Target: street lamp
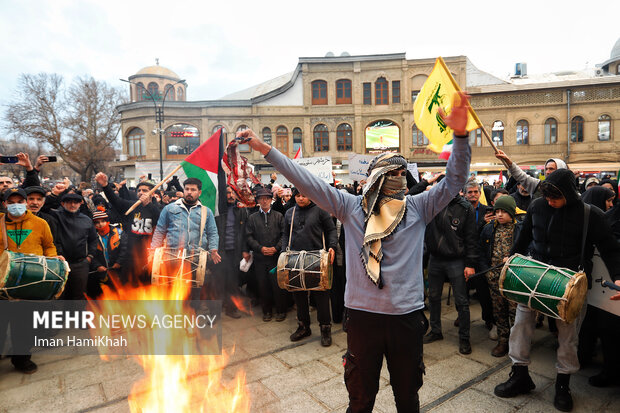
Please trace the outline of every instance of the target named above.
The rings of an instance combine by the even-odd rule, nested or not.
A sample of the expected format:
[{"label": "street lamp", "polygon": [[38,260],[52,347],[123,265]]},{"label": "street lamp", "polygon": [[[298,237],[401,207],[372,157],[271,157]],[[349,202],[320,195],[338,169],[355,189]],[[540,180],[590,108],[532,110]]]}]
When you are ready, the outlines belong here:
[{"label": "street lamp", "polygon": [[165,101],[170,90],[174,90],[174,86],[180,83],[185,83],[185,79],[180,80],[171,85],[171,87],[166,88],[162,101],[161,106],[157,106],[157,101],[159,97],[159,93],[157,98],[147,89],[142,85],[126,79],[118,79],[124,82],[132,84],[144,90],[152,101],[154,105],[155,113],[155,119],[158,125],[157,129],[159,136],[159,152],[160,174],[160,181],[164,180],[163,179],[163,154],[162,147],[163,149],[162,141],[163,129],[162,129],[164,118],[164,109]]}]

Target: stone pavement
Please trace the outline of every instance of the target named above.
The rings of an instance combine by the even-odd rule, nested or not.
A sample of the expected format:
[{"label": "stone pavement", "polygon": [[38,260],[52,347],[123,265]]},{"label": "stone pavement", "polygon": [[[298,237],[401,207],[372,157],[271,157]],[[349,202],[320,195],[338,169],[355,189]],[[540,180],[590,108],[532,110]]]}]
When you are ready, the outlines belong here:
[{"label": "stone pavement", "polygon": [[[235,351],[223,373],[223,379],[232,379],[240,368],[245,371],[252,412],[312,413],[317,412],[345,412],[348,400],[343,378],[342,357],[346,347],[346,335],[339,324],[333,326],[333,346],[326,348],[320,346],[318,325],[314,323],[312,336],[298,343],[291,343],[288,336],[297,328],[293,313],[289,312],[287,320],[280,323],[273,321],[264,323],[259,315],[245,316],[237,320],[225,317],[223,324],[223,348],[230,352],[234,345]],[[480,318],[480,305],[472,299],[471,312],[471,338],[473,353],[467,356],[459,355],[457,328],[452,326],[456,313],[453,304],[447,307],[444,299],[442,311],[444,340],[424,346],[426,374],[420,393],[422,412],[553,412],[555,361],[554,339],[545,328],[536,331],[530,371],[537,388],[531,394],[510,399],[500,399],[493,395],[493,386],[508,379],[510,364],[508,357],[496,358],[489,354],[496,342],[488,340],[488,332]],[[24,375],[15,371],[7,358],[0,361],[0,412],[129,412],[127,398],[132,384],[143,375],[141,367],[131,358],[103,361],[97,356],[60,356],[47,351],[32,358],[40,367],[34,375]],[[572,378],[571,387],[575,402],[575,412],[620,412],[620,387],[601,389],[588,386],[587,377],[598,372],[598,365],[581,371]],[[374,412],[383,413],[396,412],[385,362]]]}]

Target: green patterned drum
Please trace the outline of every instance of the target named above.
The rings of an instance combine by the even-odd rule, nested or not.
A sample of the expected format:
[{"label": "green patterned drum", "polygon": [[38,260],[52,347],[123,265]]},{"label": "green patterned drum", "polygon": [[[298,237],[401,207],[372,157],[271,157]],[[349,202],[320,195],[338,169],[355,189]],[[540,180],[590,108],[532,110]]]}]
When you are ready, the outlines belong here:
[{"label": "green patterned drum", "polygon": [[59,298],[64,289],[69,271],[68,263],[59,259],[29,254],[23,254],[5,250],[0,255],[0,298],[11,299],[44,300]]},{"label": "green patterned drum", "polygon": [[538,311],[571,324],[580,312],[586,297],[587,289],[587,279],[584,272],[575,272],[569,269],[551,266],[520,254],[516,254],[508,259],[503,268],[499,280],[499,286],[501,294],[510,301],[523,304],[534,310]]}]

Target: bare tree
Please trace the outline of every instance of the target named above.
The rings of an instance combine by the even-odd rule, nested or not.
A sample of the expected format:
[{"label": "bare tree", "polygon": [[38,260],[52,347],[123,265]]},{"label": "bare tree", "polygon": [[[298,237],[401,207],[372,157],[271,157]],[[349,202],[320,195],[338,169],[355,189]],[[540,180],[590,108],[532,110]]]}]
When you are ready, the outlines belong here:
[{"label": "bare tree", "polygon": [[56,74],[41,73],[36,75],[22,74],[19,80],[16,99],[8,105],[5,115],[9,133],[20,138],[30,138],[48,145],[59,155],[70,168],[79,174],[83,181],[88,181],[98,171],[103,170],[108,162],[114,159],[114,144],[120,129],[120,115],[115,108],[126,100],[121,91],[91,77],[78,78],[67,88],[63,88],[63,78]]}]

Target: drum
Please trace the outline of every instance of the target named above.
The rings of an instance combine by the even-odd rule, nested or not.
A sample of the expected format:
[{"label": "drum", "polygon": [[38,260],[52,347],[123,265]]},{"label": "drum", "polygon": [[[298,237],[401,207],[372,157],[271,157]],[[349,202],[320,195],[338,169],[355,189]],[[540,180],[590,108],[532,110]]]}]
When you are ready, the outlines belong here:
[{"label": "drum", "polygon": [[203,286],[207,269],[208,255],[208,251],[202,249],[194,251],[190,251],[183,249],[175,249],[163,247],[155,248],[153,258],[153,262],[151,274],[151,280],[152,284],[171,284],[176,280],[181,280],[190,283],[194,286],[199,287]]},{"label": "drum", "polygon": [[30,254],[24,254],[5,250],[0,253],[0,298],[8,299],[47,300],[59,298],[64,289],[70,269],[67,262],[56,258],[52,258]]},{"label": "drum", "polygon": [[286,251],[280,254],[277,264],[277,280],[280,288],[290,291],[323,291],[331,289],[332,283],[332,267],[329,262],[329,255],[327,251],[323,250],[315,251]]},{"label": "drum", "polygon": [[526,305],[531,309],[539,311],[546,315],[562,320],[568,323],[573,322],[583,307],[588,287],[586,275],[582,272],[577,272],[564,268],[554,267],[516,253],[508,259],[503,268],[499,280],[499,288],[502,295],[510,301]]}]

